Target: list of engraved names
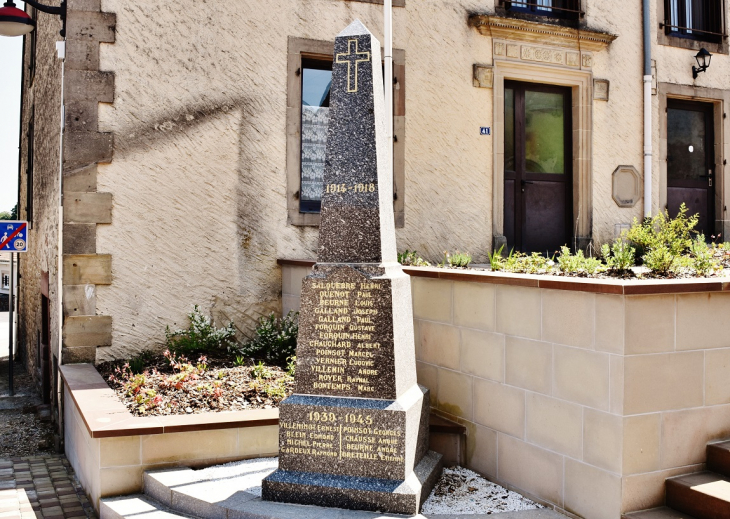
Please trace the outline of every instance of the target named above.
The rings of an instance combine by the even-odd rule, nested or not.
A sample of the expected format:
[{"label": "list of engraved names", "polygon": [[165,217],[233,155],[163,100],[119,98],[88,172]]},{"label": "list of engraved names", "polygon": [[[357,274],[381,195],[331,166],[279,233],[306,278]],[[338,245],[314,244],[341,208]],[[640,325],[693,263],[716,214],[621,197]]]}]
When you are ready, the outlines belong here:
[{"label": "list of engraved names", "polygon": [[370,412],[361,410],[327,407],[303,412],[299,420],[282,420],[280,424],[283,434],[280,450],[281,455],[303,455],[340,460],[355,460],[400,463],[404,463],[404,440],[402,428],[394,428],[392,413],[381,411]]},{"label": "list of engraved names", "polygon": [[389,283],[369,280],[363,281],[321,281],[313,280],[311,288],[316,298],[314,313],[314,330],[308,343],[307,354],[311,359],[306,369],[311,370],[311,386],[314,391],[356,393],[366,397],[377,392],[377,380],[381,373],[377,361],[382,351],[390,346],[379,339],[385,336],[378,301],[390,298]]}]

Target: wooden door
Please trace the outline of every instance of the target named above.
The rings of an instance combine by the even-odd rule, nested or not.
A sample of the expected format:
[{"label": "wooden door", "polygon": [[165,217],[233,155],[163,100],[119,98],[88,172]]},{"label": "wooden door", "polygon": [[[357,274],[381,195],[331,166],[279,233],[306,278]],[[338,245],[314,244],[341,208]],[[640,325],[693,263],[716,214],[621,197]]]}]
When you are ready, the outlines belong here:
[{"label": "wooden door", "polygon": [[714,234],[715,214],[714,202],[715,192],[714,108],[711,103],[706,103],[669,99],[667,105],[667,209],[671,217],[676,216],[682,203],[687,204],[689,215],[699,214],[699,222],[696,229],[708,239]]},{"label": "wooden door", "polygon": [[562,246],[570,243],[572,214],[572,178],[571,91],[567,88],[515,82],[505,82],[505,168],[504,233],[507,239],[508,248],[527,253],[538,252],[551,256]]}]

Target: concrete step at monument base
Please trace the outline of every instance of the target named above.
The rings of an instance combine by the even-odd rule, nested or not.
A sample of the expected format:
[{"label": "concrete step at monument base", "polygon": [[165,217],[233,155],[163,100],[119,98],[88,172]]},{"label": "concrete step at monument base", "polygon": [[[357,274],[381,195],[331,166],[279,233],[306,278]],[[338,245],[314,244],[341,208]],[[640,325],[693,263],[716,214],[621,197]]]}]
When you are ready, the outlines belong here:
[{"label": "concrete step at monument base", "polygon": [[189,519],[192,517],[171,511],[156,501],[145,495],[132,495],[128,496],[102,499],[100,502],[100,519]]},{"label": "concrete step at monument base", "polygon": [[698,519],[730,519],[730,479],[713,472],[701,472],[693,474],[666,479],[666,505],[682,513],[689,514]]},{"label": "concrete step at monument base", "polygon": [[694,517],[667,507],[658,508],[625,514],[622,515],[622,519],[695,519]]},{"label": "concrete step at monument base", "polygon": [[729,477],[730,477],[730,441],[723,442],[717,443],[707,445],[707,470]]},{"label": "concrete step at monument base", "polygon": [[[183,517],[188,516],[203,519],[341,519],[346,515],[348,519],[403,519],[402,515],[384,514],[371,512],[344,510],[337,508],[331,508],[264,501],[256,493],[256,486],[260,491],[261,472],[258,473],[258,480],[254,481],[258,469],[252,469],[248,474],[241,472],[234,477],[220,473],[206,475],[204,471],[182,468],[144,473],[145,498],[152,503],[158,503],[167,510],[171,510]],[[142,517],[127,515],[127,519],[158,519],[157,517]],[[108,519],[120,519],[110,515]],[[172,519],[166,516],[159,519]]]}]

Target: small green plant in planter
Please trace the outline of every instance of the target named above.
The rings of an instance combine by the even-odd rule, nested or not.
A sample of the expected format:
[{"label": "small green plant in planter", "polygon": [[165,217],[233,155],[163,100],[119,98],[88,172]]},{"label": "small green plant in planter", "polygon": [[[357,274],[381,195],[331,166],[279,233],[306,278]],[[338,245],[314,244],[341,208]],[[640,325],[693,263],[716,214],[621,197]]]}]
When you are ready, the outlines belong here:
[{"label": "small green plant in planter", "polygon": [[139,354],[128,361],[129,367],[132,373],[137,374],[141,374],[145,369],[151,362],[154,357],[154,353],[148,350],[144,350]]},{"label": "small green plant in planter", "polygon": [[273,313],[268,317],[262,317],[256,329],[256,335],[254,339],[240,348],[239,353],[247,357],[272,363],[282,367],[286,366],[288,357],[295,356],[298,333],[298,312],[290,312],[286,317],[278,318]]},{"label": "small green plant in planter", "polygon": [[426,267],[430,266],[430,263],[422,258],[418,255],[417,251],[411,251],[407,250],[402,253],[398,253],[397,257],[398,261],[401,265],[408,266],[422,266]]},{"label": "small green plant in planter", "polygon": [[557,260],[558,267],[560,271],[566,274],[582,274],[593,275],[605,271],[605,267],[600,259],[585,256],[582,250],[578,250],[575,254],[571,254],[570,250],[566,245],[561,248],[561,253]]},{"label": "small green plant in planter", "polygon": [[261,360],[252,370],[252,374],[255,379],[271,379],[274,375],[272,371],[266,367]]},{"label": "small green plant in planter", "polygon": [[296,367],[296,356],[292,356],[287,359],[286,371],[287,373],[290,377],[295,377]]},{"label": "small green plant in planter", "polygon": [[601,249],[601,254],[608,267],[619,273],[623,273],[632,268],[635,264],[635,259],[636,249],[619,237],[612,245],[604,244]]},{"label": "small green plant in planter", "polygon": [[502,255],[505,246],[503,244],[500,248],[489,255],[490,266],[492,271],[499,271],[503,269],[505,261],[505,259]]},{"label": "small green plant in planter", "polygon": [[222,328],[215,328],[210,317],[203,315],[198,305],[194,305],[193,311],[188,315],[190,322],[188,329],[184,330],[171,331],[168,325],[165,332],[166,340],[166,347],[170,352],[187,355],[205,353],[232,351],[235,347],[236,342],[235,333],[235,328],[232,322]]},{"label": "small green plant in planter", "polygon": [[714,258],[714,249],[707,244],[704,235],[701,234],[691,241],[690,248],[691,268],[693,268],[697,274],[704,276],[710,275],[721,268],[719,261]]},{"label": "small green plant in planter", "polygon": [[440,267],[461,268],[466,268],[470,264],[472,260],[472,256],[468,253],[464,253],[457,251],[452,254],[447,251],[444,251],[444,261],[439,265]]}]

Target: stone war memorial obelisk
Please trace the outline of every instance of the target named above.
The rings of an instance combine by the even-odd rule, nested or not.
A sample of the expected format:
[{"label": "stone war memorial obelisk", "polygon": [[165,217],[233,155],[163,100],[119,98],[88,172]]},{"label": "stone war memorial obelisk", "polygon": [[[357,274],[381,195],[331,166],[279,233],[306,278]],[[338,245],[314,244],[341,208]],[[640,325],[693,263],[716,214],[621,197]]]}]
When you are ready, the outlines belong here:
[{"label": "stone war memorial obelisk", "polygon": [[391,177],[388,162],[380,42],[357,20],[336,37],[335,44],[318,258],[312,274],[303,281],[298,344],[295,393],[280,405],[280,446],[279,469],[263,481],[264,500],[404,514],[416,514],[441,473],[441,456],[428,450],[429,393],[416,382],[415,355],[410,280],[397,262]]}]

